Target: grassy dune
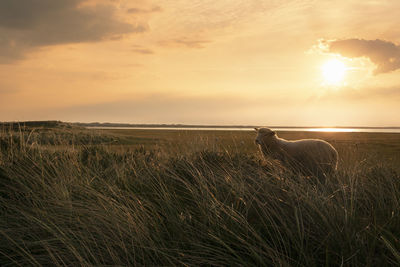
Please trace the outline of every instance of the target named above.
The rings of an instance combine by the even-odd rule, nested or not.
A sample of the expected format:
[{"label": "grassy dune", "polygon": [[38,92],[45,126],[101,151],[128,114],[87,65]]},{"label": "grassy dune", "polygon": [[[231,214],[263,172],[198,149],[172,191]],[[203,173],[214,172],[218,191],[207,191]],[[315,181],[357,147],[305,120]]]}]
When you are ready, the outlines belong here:
[{"label": "grassy dune", "polygon": [[62,128],[19,131],[2,130],[0,136],[0,266],[29,265],[64,265],[73,266],[126,265],[251,266],[386,266],[400,264],[400,134],[282,132],[278,135],[289,139],[318,137],[330,141],[338,150],[341,157],[339,171],[323,181],[297,175],[277,167],[275,163],[262,159],[253,142],[255,134],[250,132],[204,131],[113,130],[95,131]]}]

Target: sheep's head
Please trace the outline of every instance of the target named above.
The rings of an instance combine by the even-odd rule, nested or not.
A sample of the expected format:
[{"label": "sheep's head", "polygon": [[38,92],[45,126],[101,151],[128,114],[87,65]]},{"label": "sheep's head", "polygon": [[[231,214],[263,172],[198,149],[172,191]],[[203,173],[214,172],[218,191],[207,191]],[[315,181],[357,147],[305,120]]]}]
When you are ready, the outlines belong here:
[{"label": "sheep's head", "polygon": [[266,128],[255,128],[256,131],[258,135],[257,136],[255,140],[256,144],[260,144],[259,145],[271,143],[270,141],[274,139],[276,136],[276,132],[270,129]]}]

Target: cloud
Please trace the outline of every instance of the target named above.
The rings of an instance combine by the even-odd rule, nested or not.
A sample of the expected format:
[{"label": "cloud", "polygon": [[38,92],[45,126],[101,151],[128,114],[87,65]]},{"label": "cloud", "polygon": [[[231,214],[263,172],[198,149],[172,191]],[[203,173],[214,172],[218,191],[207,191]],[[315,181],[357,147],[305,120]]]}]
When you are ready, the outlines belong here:
[{"label": "cloud", "polygon": [[149,55],[154,54],[154,51],[150,49],[140,48],[135,48],[137,49],[132,49],[132,52],[141,54],[145,55]]},{"label": "cloud", "polygon": [[2,97],[3,99],[5,95],[15,94],[16,92],[20,92],[21,90],[21,89],[14,85],[10,85],[9,82],[4,81],[0,81],[0,100]]},{"label": "cloud", "polygon": [[343,56],[352,58],[355,57],[367,57],[376,65],[375,74],[385,73],[389,72],[394,71],[400,68],[400,46],[395,44],[391,42],[378,39],[374,40],[354,39],[346,39],[342,40],[328,41],[328,52],[341,54]]},{"label": "cloud", "polygon": [[149,55],[154,54],[154,51],[152,50],[139,45],[132,45],[132,49],[133,48],[131,51],[135,53],[146,55]]},{"label": "cloud", "polygon": [[154,7],[150,9],[134,8],[129,8],[127,11],[127,13],[132,14],[139,14],[148,13],[161,12],[162,10],[162,8],[157,6],[158,7]]},{"label": "cloud", "polygon": [[147,30],[147,26],[140,24],[133,24],[122,21],[116,17],[117,7],[113,4],[84,5],[85,0],[21,0],[17,1],[13,0],[2,0],[0,3],[0,63],[8,63],[22,58],[28,53],[35,49],[47,46],[71,43],[91,42],[95,42],[108,39],[116,39],[120,38],[125,34],[139,32],[143,32]]},{"label": "cloud", "polygon": [[204,45],[211,42],[209,40],[199,39],[192,39],[185,37],[181,38],[179,38],[171,39],[159,42],[159,43],[161,46],[172,47],[178,47],[197,48],[204,48]]},{"label": "cloud", "polygon": [[[213,96],[193,96],[172,94],[154,93],[156,94],[138,96],[133,99],[128,97],[125,99],[85,105],[77,105],[55,109],[50,112],[53,117],[63,120],[67,120],[96,121],[100,120],[107,121],[121,121],[141,123],[180,123],[227,124],[240,121],[247,121],[246,116],[252,120],[256,117],[261,120],[266,118],[267,113],[271,118],[275,118],[273,109],[282,109],[285,113],[288,108],[281,104],[281,101],[289,102],[287,99],[272,101],[265,98],[252,98],[240,96],[225,95]],[[267,106],[264,104],[269,101],[274,102]]]}]

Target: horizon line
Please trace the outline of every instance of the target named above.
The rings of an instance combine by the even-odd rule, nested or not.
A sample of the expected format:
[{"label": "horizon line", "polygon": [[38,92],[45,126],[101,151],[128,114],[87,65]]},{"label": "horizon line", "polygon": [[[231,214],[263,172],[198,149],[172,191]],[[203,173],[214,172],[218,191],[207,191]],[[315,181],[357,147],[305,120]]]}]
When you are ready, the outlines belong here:
[{"label": "horizon line", "polygon": [[399,129],[400,126],[337,126],[296,126],[274,125],[270,125],[266,124],[262,125],[245,125],[231,124],[227,125],[207,124],[196,124],[174,123],[136,123],[114,122],[74,122],[70,121],[50,120],[28,120],[26,121],[0,121],[0,125],[3,124],[13,124],[52,123],[62,123],[73,124],[81,126],[87,125],[88,126],[93,125],[93,126],[97,125],[107,127],[168,127],[172,128],[179,127],[184,127],[191,128],[189,127],[208,128],[256,128],[260,127],[279,128],[286,128],[290,129],[303,128],[336,128],[341,129],[345,128],[366,129]]}]

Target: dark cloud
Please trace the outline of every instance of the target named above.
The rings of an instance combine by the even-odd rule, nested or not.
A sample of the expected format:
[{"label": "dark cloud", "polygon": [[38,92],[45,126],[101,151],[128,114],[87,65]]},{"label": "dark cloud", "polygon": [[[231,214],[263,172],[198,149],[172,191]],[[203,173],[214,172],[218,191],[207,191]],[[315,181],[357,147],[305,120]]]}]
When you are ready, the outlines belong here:
[{"label": "dark cloud", "polygon": [[384,73],[396,70],[400,68],[400,46],[388,41],[381,40],[377,39],[375,40],[353,39],[346,39],[344,40],[337,40],[329,42],[329,52],[338,53],[346,57],[367,57],[377,66],[374,72],[375,74]]},{"label": "dark cloud", "polygon": [[94,42],[109,39],[116,39],[120,38],[125,34],[137,32],[142,32],[147,30],[147,26],[139,24],[134,25],[117,19],[115,14],[116,10],[115,6],[110,4],[106,5],[83,6],[84,0],[0,0],[0,63],[6,63],[16,59],[23,58],[25,54],[33,50],[41,47],[69,43]]}]

